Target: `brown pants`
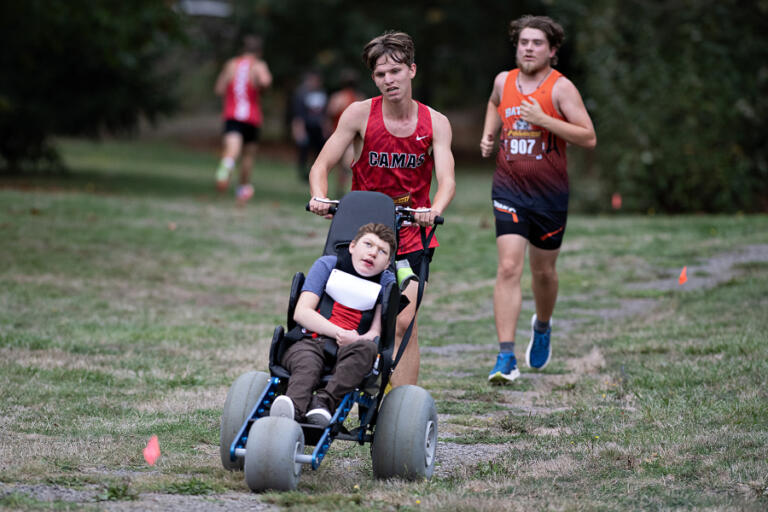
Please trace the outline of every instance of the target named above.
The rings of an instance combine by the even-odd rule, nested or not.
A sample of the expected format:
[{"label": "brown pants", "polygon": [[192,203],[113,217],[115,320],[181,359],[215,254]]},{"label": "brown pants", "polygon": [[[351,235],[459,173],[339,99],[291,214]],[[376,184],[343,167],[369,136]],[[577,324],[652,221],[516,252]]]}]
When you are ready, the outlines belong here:
[{"label": "brown pants", "polygon": [[305,337],[289,346],[283,358],[282,364],[291,374],[285,394],[294,402],[297,419],[301,419],[307,411],[319,407],[324,407],[332,413],[342,398],[357,387],[372,368],[377,352],[377,345],[373,341],[361,339],[354,343],[338,348],[335,366],[332,371],[332,376],[325,386],[313,396],[313,392],[321,383],[326,355],[323,349],[328,338],[321,336],[317,338]]}]

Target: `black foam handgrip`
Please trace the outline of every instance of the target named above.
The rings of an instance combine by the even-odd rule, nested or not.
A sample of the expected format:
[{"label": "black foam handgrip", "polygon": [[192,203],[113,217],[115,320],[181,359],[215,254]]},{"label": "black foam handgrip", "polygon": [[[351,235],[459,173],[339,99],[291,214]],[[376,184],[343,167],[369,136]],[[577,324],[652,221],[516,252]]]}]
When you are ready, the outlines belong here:
[{"label": "black foam handgrip", "polygon": [[[332,215],[336,213],[337,211],[337,207],[332,205],[329,207],[328,213]],[[305,210],[307,211],[311,211],[310,209],[310,205],[308,202],[305,206]]]}]

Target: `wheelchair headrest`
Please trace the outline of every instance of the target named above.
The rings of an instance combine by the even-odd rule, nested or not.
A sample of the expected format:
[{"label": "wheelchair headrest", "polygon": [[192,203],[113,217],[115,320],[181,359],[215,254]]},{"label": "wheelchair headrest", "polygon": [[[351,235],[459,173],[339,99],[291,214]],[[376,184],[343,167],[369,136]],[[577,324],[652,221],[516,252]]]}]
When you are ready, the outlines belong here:
[{"label": "wheelchair headrest", "polygon": [[[344,196],[340,201],[330,227],[323,253],[325,255],[335,255],[340,248],[348,246],[361,226],[370,222],[383,224],[395,231],[395,214],[394,203],[390,197],[382,193],[369,191],[352,191]],[[392,261],[394,261],[396,251],[392,252]]]}]

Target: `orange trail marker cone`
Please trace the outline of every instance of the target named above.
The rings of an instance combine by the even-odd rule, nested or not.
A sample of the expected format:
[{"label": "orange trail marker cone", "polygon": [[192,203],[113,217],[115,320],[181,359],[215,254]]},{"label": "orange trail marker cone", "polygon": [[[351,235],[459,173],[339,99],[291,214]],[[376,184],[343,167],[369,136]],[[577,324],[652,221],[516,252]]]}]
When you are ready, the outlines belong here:
[{"label": "orange trail marker cone", "polygon": [[679,284],[681,285],[687,282],[687,276],[686,274],[687,270],[687,266],[684,266],[681,273],[679,277]]},{"label": "orange trail marker cone", "polygon": [[153,435],[150,439],[147,445],[143,450],[143,454],[146,461],[150,466],[154,465],[156,461],[159,457],[161,453],[160,452],[159,444],[157,436]]}]

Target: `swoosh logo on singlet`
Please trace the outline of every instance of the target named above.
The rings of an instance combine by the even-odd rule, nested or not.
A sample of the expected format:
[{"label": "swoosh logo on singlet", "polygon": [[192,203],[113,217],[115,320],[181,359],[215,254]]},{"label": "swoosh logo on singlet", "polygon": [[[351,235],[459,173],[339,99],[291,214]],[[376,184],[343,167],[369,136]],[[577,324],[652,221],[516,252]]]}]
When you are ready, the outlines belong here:
[{"label": "swoosh logo on singlet", "polygon": [[427,135],[423,135],[425,136],[416,136],[416,141],[419,141],[429,136]]}]

